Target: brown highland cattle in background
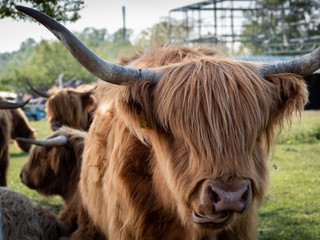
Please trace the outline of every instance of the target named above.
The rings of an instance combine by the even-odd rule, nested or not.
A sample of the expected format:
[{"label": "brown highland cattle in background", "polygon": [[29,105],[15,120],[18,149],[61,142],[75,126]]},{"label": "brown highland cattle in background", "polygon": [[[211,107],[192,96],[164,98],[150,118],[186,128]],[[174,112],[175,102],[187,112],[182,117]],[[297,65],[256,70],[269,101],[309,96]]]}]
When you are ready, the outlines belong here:
[{"label": "brown highland cattle in background", "polygon": [[80,181],[80,189],[83,202],[93,220],[110,240],[147,239],[197,239],[250,240],[257,239],[257,212],[266,194],[268,182],[268,156],[275,143],[275,138],[285,120],[289,121],[295,111],[302,111],[307,99],[307,89],[302,77],[313,72],[319,68],[320,48],[302,58],[273,65],[258,65],[253,63],[238,61],[215,54],[210,50],[172,46],[166,46],[148,51],[133,60],[127,67],[111,63],[99,58],[89,50],[70,32],[52,19],[32,9],[19,6],[17,8],[38,20],[54,33],[80,63],[96,76],[109,83],[100,82],[97,90],[98,106],[85,143]]},{"label": "brown highland cattle in background", "polygon": [[55,87],[47,92],[43,92],[38,90],[31,86],[28,81],[29,86],[34,92],[40,96],[47,98],[46,105],[47,116],[52,130],[56,130],[63,126],[67,126],[73,128],[87,131],[92,121],[92,116],[94,111],[96,107],[96,101],[94,95],[93,96],[95,86],[93,85],[86,84],[78,86],[76,89],[69,87],[61,89]]},{"label": "brown highland cattle in background", "polygon": [[82,131],[66,127],[61,127],[46,139],[40,140],[21,139],[19,140],[28,143],[32,143],[37,145],[31,151],[28,160],[23,167],[20,174],[21,182],[30,188],[45,196],[50,196],[57,195],[61,196],[64,201],[64,208],[59,214],[59,219],[66,224],[72,233],[71,238],[67,237],[64,239],[81,239],[85,240],[90,239],[104,239],[97,228],[92,223],[86,212],[83,208],[80,194],[78,190],[78,186],[80,175],[80,170],[82,162],[82,156],[84,145],[84,140],[87,135],[87,132]]},{"label": "brown highland cattle in background", "polygon": [[9,164],[9,144],[10,140],[14,140],[15,144],[24,151],[29,151],[31,144],[27,143],[20,142],[14,139],[17,137],[22,137],[27,138],[34,139],[34,132],[29,123],[22,110],[17,108],[24,106],[28,101],[21,103],[13,103],[4,101],[4,99],[0,98],[0,186],[7,186],[7,172]]}]

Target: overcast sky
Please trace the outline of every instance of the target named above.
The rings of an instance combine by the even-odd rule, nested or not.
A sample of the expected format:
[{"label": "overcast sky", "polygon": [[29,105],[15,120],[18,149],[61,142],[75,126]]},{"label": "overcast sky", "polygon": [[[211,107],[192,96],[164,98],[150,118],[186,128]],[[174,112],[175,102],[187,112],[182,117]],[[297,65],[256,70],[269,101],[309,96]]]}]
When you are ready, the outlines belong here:
[{"label": "overcast sky", "polygon": [[[198,2],[197,0],[85,0],[85,8],[80,11],[81,18],[75,23],[68,23],[64,25],[70,30],[79,32],[88,27],[93,27],[98,29],[105,28],[111,34],[123,26],[122,17],[122,6],[126,6],[126,27],[134,30],[134,35],[138,34],[142,30],[150,27],[161,20],[162,17],[168,17],[169,13],[169,10],[179,7]],[[34,22],[24,21],[23,20],[15,21],[8,19],[2,19],[0,22],[0,53],[6,52],[10,52],[18,50],[22,42],[31,37],[38,42],[42,39],[54,39],[53,35],[45,28]],[[28,6],[27,4],[19,3],[21,5]]]}]

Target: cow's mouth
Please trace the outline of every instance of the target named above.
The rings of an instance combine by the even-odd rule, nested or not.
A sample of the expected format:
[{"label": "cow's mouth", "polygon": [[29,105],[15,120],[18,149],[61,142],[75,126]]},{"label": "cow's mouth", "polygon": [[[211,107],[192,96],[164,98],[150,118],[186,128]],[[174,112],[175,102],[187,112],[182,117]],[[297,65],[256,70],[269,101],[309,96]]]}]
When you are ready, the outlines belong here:
[{"label": "cow's mouth", "polygon": [[222,225],[226,223],[231,216],[232,215],[230,212],[226,211],[215,213],[208,215],[202,215],[198,213],[193,210],[192,215],[193,220],[195,223],[202,224],[215,224]]}]

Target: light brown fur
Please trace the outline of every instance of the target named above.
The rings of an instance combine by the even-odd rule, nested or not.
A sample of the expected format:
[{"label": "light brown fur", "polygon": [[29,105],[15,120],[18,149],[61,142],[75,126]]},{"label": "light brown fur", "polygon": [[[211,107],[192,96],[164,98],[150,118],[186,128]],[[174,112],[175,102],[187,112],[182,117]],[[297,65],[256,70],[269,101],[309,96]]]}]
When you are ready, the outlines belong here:
[{"label": "light brown fur", "polygon": [[54,88],[49,91],[51,95],[46,103],[46,108],[49,122],[52,127],[57,127],[66,126],[82,130],[88,130],[91,123],[91,118],[96,105],[96,101],[94,96],[92,95],[81,97],[81,93],[89,91],[95,87],[92,85],[82,85],[75,89],[71,88],[59,89]]},{"label": "light brown fur", "polygon": [[[238,61],[212,54],[211,51],[165,46],[159,49],[147,52],[129,64],[137,68],[148,68],[166,66],[164,75],[158,85],[147,82],[131,82],[124,86],[115,86],[102,82],[97,90],[99,104],[86,140],[80,182],[80,189],[84,204],[93,220],[110,239],[122,240],[139,239],[237,239],[250,240],[257,239],[256,226],[258,208],[265,196],[268,183],[267,158],[284,120],[289,120],[294,111],[301,111],[307,100],[306,86],[301,77],[293,74],[277,74],[264,79],[259,76],[256,65]],[[198,193],[198,187],[204,179],[219,179],[226,180],[232,177],[239,177],[251,180],[253,196],[251,206],[246,213],[235,213],[224,227],[209,227],[201,226],[192,221],[192,200]],[[148,128],[141,128],[141,123],[147,124]]]}]

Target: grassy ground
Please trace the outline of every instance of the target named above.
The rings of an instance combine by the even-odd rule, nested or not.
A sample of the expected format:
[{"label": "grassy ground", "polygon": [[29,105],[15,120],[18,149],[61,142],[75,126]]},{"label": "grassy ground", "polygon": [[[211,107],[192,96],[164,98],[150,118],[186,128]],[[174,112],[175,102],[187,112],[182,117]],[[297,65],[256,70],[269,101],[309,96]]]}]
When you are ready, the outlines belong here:
[{"label": "grassy ground", "polygon": [[289,131],[284,131],[279,137],[275,152],[270,162],[270,182],[269,193],[260,211],[259,222],[259,239],[268,240],[280,239],[283,240],[303,240],[307,239],[313,240],[320,239],[320,138],[320,112],[308,111],[303,113],[300,121],[294,120]]},{"label": "grassy ground", "polygon": [[[289,131],[284,131],[279,137],[275,152],[270,162],[270,178],[271,176],[269,191],[264,204],[259,211],[259,240],[320,240],[320,112],[312,111],[307,111],[302,114],[300,122],[295,118]],[[54,211],[57,212],[61,206],[62,202],[59,197],[49,198],[42,197],[34,191],[27,188],[20,182],[19,175],[20,171],[29,154],[20,152],[13,144],[10,144],[10,151],[11,159],[8,179],[10,187],[27,195],[34,200],[48,206]],[[31,122],[33,127],[39,130],[35,136],[40,139],[48,136],[51,132],[46,121]]]}]

